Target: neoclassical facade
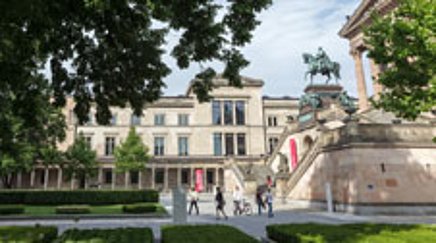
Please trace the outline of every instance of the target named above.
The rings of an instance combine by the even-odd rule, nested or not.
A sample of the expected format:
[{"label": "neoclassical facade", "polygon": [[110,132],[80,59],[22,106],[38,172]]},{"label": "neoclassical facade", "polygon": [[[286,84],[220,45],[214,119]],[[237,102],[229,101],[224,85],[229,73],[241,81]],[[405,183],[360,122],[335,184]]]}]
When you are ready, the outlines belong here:
[{"label": "neoclassical facade", "polygon": [[[91,146],[97,153],[100,166],[96,177],[88,180],[71,180],[66,178],[61,168],[55,166],[47,168],[38,166],[28,173],[20,173],[16,179],[16,187],[23,188],[64,189],[93,188],[117,189],[126,188],[150,188],[165,191],[180,185],[186,187],[196,186],[202,191],[211,191],[215,185],[226,186],[225,181],[232,181],[233,173],[225,172],[229,164],[234,163],[246,164],[263,162],[267,156],[275,147],[288,119],[298,114],[298,100],[290,97],[275,98],[262,96],[263,81],[243,76],[243,88],[230,87],[225,79],[219,76],[213,81],[216,87],[211,94],[213,98],[210,102],[199,103],[190,86],[184,95],[172,97],[164,97],[153,103],[145,106],[141,117],[134,116],[129,108],[112,108],[111,125],[102,126],[95,123],[94,115],[95,109],[91,108],[90,121],[85,125],[77,125],[73,111],[74,103],[70,98],[64,110],[68,125],[66,141],[59,145],[60,150],[65,150],[74,142],[74,137],[82,133]],[[125,139],[131,126],[134,126],[148,148],[152,157],[144,171],[127,173],[116,173],[113,153],[116,146]]]}]

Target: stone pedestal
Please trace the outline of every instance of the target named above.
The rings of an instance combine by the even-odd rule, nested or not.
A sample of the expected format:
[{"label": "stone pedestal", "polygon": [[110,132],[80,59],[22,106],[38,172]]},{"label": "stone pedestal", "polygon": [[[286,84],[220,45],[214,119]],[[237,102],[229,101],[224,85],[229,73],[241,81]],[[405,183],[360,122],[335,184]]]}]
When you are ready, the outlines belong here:
[{"label": "stone pedestal", "polygon": [[275,196],[277,199],[277,201],[281,201],[283,204],[286,203],[286,199],[287,195],[286,196],[287,185],[288,179],[289,181],[290,174],[286,173],[278,173],[276,176],[276,187]]},{"label": "stone pedestal", "polygon": [[176,187],[178,188],[174,188],[172,192],[173,196],[173,223],[176,224],[186,224],[187,220],[187,203],[186,194],[184,190],[180,187]]},{"label": "stone pedestal", "polygon": [[251,179],[249,180],[244,180],[244,185],[245,183],[244,189],[244,193],[247,195],[254,195],[256,192],[257,188],[257,184],[256,180],[251,180]]}]

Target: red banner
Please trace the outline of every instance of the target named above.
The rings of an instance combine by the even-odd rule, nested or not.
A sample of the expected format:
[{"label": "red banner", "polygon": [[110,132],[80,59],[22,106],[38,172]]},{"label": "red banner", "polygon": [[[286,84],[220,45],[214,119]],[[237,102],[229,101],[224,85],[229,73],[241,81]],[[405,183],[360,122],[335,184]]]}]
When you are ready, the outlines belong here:
[{"label": "red banner", "polygon": [[296,167],[297,167],[298,163],[297,149],[295,139],[290,139],[290,144],[289,142],[290,149],[291,167],[293,171]]},{"label": "red banner", "polygon": [[203,191],[204,190],[203,177],[203,173],[204,173],[202,169],[196,169],[195,172],[195,188],[197,192]]}]

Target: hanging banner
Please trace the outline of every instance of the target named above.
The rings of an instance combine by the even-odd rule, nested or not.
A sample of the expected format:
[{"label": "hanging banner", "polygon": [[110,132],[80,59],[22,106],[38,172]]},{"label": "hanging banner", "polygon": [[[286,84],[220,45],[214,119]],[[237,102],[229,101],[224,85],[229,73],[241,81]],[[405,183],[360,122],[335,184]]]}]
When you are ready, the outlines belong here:
[{"label": "hanging banner", "polygon": [[290,139],[290,145],[289,143],[290,149],[291,167],[293,171],[297,166],[298,164],[297,148],[295,139]]},{"label": "hanging banner", "polygon": [[197,192],[203,191],[204,190],[203,177],[203,173],[204,173],[202,169],[196,169],[195,172],[195,188]]}]

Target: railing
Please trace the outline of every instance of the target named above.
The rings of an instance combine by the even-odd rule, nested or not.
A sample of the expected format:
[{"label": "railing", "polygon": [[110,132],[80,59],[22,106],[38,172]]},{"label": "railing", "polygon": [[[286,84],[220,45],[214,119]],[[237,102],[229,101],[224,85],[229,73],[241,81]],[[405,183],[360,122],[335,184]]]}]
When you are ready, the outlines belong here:
[{"label": "railing", "polygon": [[237,164],[233,162],[231,165],[231,167],[234,173],[240,188],[243,189],[245,188],[244,178],[243,174],[240,169],[237,165]]}]

